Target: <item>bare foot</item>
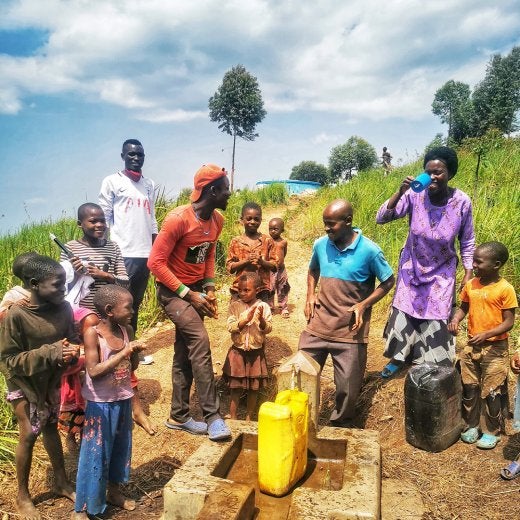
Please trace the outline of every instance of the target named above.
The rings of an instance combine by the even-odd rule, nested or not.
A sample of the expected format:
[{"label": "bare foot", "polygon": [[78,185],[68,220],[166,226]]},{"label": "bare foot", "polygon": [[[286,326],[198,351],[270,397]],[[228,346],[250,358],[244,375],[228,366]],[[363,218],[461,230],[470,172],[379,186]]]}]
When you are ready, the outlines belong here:
[{"label": "bare foot", "polygon": [[41,516],[40,514],[29,497],[23,498],[17,496],[16,503],[16,509],[23,520],[41,520]]},{"label": "bare foot", "polygon": [[76,497],[75,489],[73,485],[69,481],[65,481],[62,483],[56,481],[52,491],[58,496],[62,496],[69,499],[74,502]]},{"label": "bare foot", "polygon": [[129,498],[122,494],[119,489],[115,486],[109,484],[109,488],[107,492],[106,498],[107,502],[128,511],[132,511],[136,509],[136,504],[135,500]]},{"label": "bare foot", "polygon": [[141,413],[133,414],[133,419],[135,423],[141,427],[150,435],[155,435],[156,431],[156,428],[150,420],[148,416],[142,412]]}]

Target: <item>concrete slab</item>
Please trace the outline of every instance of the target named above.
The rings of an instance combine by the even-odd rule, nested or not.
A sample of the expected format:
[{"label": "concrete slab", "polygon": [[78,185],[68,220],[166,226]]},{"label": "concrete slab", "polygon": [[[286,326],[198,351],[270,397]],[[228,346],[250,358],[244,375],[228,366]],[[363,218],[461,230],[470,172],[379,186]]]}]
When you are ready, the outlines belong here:
[{"label": "concrete slab", "polygon": [[[257,422],[227,421],[233,433],[232,440],[222,443],[215,443],[207,440],[175,473],[164,489],[164,520],[189,520],[211,516],[200,516],[201,512],[216,513],[219,505],[225,503],[235,516],[224,517],[243,520],[250,518],[275,520],[281,518],[294,520],[334,518],[338,520],[358,518],[378,520],[380,516],[381,492],[381,459],[378,433],[373,431],[323,427],[316,439],[309,439],[309,470],[290,495],[276,499],[259,493],[256,487],[255,444],[257,440]],[[251,496],[255,497],[256,509],[251,507]],[[237,493],[229,493],[236,487]]]}]

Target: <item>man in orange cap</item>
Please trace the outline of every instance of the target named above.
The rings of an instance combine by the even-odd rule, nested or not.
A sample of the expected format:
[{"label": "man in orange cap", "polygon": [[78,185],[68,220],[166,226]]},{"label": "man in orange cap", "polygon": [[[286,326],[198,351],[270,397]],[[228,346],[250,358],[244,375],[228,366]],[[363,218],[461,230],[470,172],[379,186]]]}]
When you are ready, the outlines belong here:
[{"label": "man in orange cap", "polygon": [[[166,217],[152,248],[148,262],[149,269],[156,276],[158,300],[176,328],[172,372],[173,395],[170,416],[166,422],[167,428],[182,430],[195,434],[208,434],[210,439],[215,441],[229,438],[232,434],[219,413],[219,401],[215,386],[209,338],[203,323],[204,316],[217,317],[214,277],[216,243],[223,226],[224,218],[216,209],[225,209],[230,195],[229,182],[226,170],[212,163],[201,167],[195,175],[191,203],[174,209]],[[191,385],[194,380],[205,422],[196,421],[189,415],[189,400]]]}]

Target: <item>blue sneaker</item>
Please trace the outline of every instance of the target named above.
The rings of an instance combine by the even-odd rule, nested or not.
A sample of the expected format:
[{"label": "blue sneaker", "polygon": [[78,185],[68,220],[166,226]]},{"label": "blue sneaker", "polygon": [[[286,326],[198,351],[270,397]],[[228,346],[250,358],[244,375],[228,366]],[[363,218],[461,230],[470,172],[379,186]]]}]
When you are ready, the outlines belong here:
[{"label": "blue sneaker", "polygon": [[219,418],[210,423],[207,428],[209,439],[213,441],[218,441],[230,439],[232,435],[230,430],[222,418]]}]

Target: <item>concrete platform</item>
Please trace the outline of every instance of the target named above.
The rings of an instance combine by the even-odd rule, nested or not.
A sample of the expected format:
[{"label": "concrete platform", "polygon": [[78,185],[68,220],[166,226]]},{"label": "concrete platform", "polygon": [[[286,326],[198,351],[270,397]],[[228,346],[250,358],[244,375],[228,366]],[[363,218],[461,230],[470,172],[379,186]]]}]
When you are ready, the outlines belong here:
[{"label": "concrete platform", "polygon": [[277,498],[260,493],[256,484],[257,470],[257,422],[227,421],[233,433],[232,440],[222,443],[217,443],[207,440],[174,475],[164,488],[164,520],[186,520],[215,518],[243,520],[258,519],[281,520],[366,519],[378,520],[381,516],[381,458],[378,433],[374,431],[325,427],[320,430],[316,439],[309,439],[309,460],[306,474],[289,495]]}]

